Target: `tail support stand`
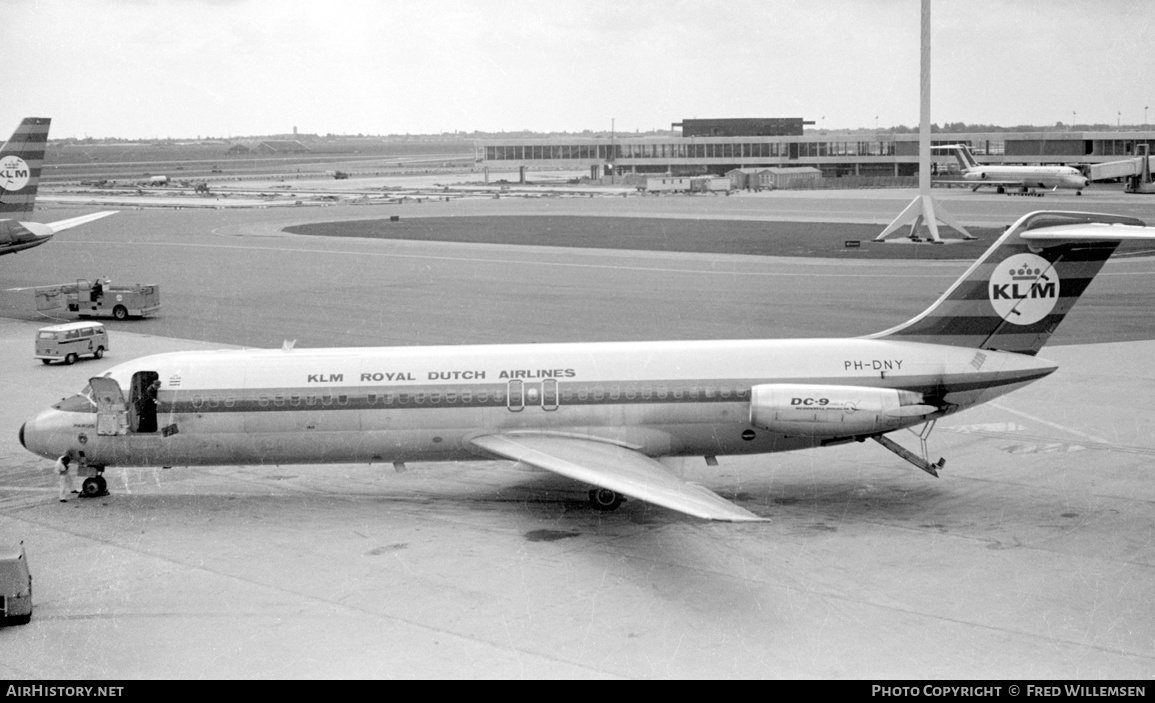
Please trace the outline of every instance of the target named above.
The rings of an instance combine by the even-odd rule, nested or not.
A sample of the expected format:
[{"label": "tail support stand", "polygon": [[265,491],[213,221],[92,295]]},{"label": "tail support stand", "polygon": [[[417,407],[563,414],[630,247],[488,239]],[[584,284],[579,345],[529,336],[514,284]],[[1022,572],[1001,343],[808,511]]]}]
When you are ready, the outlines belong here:
[{"label": "tail support stand", "polygon": [[871,436],[874,440],[884,447],[920,469],[937,478],[939,476],[938,471],[945,467],[945,458],[940,458],[936,463],[931,463],[927,457],[927,440],[934,427],[935,421],[933,420],[924,425],[923,429],[919,434],[922,451],[922,457],[903,447],[893,440],[883,435]]}]

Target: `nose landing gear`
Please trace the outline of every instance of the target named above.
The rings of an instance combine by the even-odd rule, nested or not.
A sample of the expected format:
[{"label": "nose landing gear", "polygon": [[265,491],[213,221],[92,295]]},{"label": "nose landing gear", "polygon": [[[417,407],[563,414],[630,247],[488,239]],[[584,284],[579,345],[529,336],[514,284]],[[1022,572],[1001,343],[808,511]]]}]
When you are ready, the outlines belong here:
[{"label": "nose landing gear", "polygon": [[81,496],[84,497],[98,497],[108,495],[106,480],[101,475],[97,475],[86,478],[83,482]]}]

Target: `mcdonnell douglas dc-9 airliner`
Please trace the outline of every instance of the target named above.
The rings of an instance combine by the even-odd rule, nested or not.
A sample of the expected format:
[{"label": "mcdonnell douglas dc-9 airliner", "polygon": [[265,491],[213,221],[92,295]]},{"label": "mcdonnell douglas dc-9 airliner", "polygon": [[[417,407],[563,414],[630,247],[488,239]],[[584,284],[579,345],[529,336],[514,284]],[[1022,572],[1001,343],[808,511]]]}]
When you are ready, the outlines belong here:
[{"label": "mcdonnell douglas dc-9 airliner", "polygon": [[116,211],[94,213],[51,223],[23,222],[8,218],[13,216],[26,217],[33,213],[51,120],[47,118],[25,118],[5,144],[0,149],[0,237],[0,255],[16,253],[46,243],[57,233],[111,215]]},{"label": "mcdonnell douglas dc-9 airliner", "polygon": [[[446,461],[504,458],[590,484],[590,503],[599,510],[615,509],[625,495],[705,519],[743,521],[763,518],[704,487],[680,480],[662,461],[666,457],[703,456],[712,467],[720,455],[768,453],[873,440],[936,477],[944,461],[929,462],[924,443],[936,420],[1038,381],[1057,367],[1035,356],[1121,241],[1155,239],[1155,230],[1132,218],[1085,213],[1035,212],[1020,219],[928,309],[903,324],[865,337],[844,339],[701,341],[320,349],[243,350],[168,353],[140,358],[114,367],[75,394],[30,419],[18,430],[21,444],[49,460],[69,453],[80,462],[87,494],[106,490],[101,472],[108,466],[226,465]],[[887,433],[922,425],[922,455],[897,444]]]},{"label": "mcdonnell douglas dc-9 airliner", "polygon": [[1019,193],[1027,193],[1032,188],[1075,189],[1078,196],[1089,184],[1090,180],[1077,169],[1069,166],[1019,165],[980,165],[965,144],[931,146],[931,150],[940,150],[953,151],[959,164],[963,180],[972,183],[972,192],[984,186],[996,187],[996,192],[1003,194],[1008,187],[1016,187]]}]

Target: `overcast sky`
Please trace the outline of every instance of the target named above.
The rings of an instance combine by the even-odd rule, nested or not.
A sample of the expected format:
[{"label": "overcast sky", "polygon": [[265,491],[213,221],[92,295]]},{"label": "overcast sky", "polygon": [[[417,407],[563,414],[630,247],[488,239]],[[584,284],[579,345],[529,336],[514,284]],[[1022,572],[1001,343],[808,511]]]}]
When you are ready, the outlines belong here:
[{"label": "overcast sky", "polygon": [[[380,134],[486,130],[579,131],[609,129],[612,118],[619,132],[668,127],[686,117],[805,117],[828,129],[918,124],[920,0],[1,0],[0,43],[4,48],[0,133],[7,135],[25,115],[53,117],[52,137],[220,137],[282,133]],[[1144,123],[1145,106],[1155,107],[1155,3],[1150,0],[934,0],[932,19],[932,121],[1004,124]]]}]

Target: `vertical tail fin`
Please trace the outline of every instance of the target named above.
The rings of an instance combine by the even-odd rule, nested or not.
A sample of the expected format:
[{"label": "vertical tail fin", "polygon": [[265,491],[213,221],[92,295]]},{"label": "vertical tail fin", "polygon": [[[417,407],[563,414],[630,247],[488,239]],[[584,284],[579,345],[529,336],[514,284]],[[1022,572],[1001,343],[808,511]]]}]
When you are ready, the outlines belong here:
[{"label": "vertical tail fin", "polygon": [[932,151],[950,151],[954,153],[962,172],[965,173],[973,168],[979,167],[980,165],[971,153],[968,146],[964,144],[953,144],[949,145],[938,145],[930,147]]},{"label": "vertical tail fin", "polygon": [[1023,216],[994,243],[933,305],[912,320],[868,337],[1037,354],[1122,240],[1155,240],[1155,229],[1134,218],[1090,213],[1042,211]]},{"label": "vertical tail fin", "polygon": [[38,185],[44,159],[51,118],[25,118],[0,150],[0,217],[22,217],[33,213]]},{"label": "vertical tail fin", "polygon": [[980,165],[969,150],[969,147],[964,144],[955,145],[956,155],[959,160],[964,172],[970,169],[979,167]]}]

